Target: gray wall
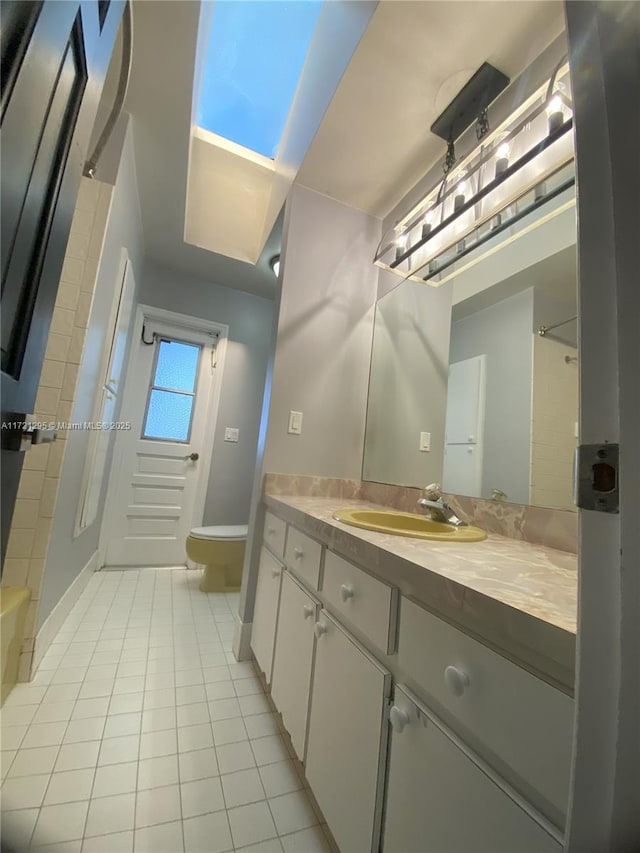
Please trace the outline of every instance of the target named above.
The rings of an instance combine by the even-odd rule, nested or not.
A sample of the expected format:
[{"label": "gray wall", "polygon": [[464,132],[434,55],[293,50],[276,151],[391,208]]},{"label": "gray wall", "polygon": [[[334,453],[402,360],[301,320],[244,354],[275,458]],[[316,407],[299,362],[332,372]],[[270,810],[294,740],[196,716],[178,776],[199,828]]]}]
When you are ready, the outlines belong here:
[{"label": "gray wall", "polygon": [[529,288],[494,305],[453,323],[451,333],[450,363],[456,362],[485,353],[487,357],[486,372],[485,422],[482,497],[490,497],[492,488],[499,488],[506,492],[510,502],[529,503],[529,488],[531,421],[533,291]]},{"label": "gray wall", "polygon": [[[386,483],[423,487],[428,482],[441,481],[443,460],[449,349],[451,305],[451,285],[435,288],[412,281],[405,281],[383,297],[377,304],[371,366],[363,473],[363,479]],[[419,451],[419,436],[422,431],[431,432],[431,451]]]},{"label": "gray wall", "polygon": [[[264,471],[293,474],[298,473],[359,479],[361,475],[372,330],[377,286],[377,269],[372,262],[380,234],[380,221],[301,186],[295,186],[287,203],[282,289],[264,465]],[[288,435],[287,430],[290,409],[304,412],[302,435]]]},{"label": "gray wall", "polygon": [[[248,519],[265,380],[274,314],[274,302],[247,293],[219,286],[195,277],[145,262],[138,294],[140,303],[227,324],[229,332],[216,430],[213,438],[213,450],[204,515],[204,524],[246,524]],[[239,427],[239,443],[224,442],[224,427]]]},{"label": "gray wall", "polygon": [[[123,247],[128,250],[136,281],[139,287],[144,247],[133,147],[133,125],[129,123],[122,150],[98,273],[72,417],[72,421],[90,421],[92,415],[106,333]],[[95,522],[74,539],[74,534],[90,432],[78,430],[69,432],[45,569],[39,616],[40,626],[97,549],[106,491],[106,478],[103,486],[99,509]],[[112,439],[107,465],[109,471],[113,443]]]}]

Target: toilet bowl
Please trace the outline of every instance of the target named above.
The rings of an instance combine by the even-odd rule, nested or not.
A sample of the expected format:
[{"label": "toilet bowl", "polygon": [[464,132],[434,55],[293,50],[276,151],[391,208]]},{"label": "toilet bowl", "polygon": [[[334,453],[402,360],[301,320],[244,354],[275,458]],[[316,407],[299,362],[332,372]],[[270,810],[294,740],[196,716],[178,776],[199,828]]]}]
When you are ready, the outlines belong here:
[{"label": "toilet bowl", "polygon": [[200,586],[200,590],[207,592],[227,592],[240,590],[245,547],[248,529],[248,525],[236,525],[234,526],[210,526],[193,528],[186,540],[186,551],[189,558],[194,562],[205,566]]}]

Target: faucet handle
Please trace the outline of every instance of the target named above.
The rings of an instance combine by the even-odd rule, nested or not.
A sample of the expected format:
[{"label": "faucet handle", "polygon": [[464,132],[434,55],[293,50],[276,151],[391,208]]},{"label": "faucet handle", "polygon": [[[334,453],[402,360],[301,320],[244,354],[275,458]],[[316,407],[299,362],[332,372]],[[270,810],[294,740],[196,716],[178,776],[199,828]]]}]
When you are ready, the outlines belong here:
[{"label": "faucet handle", "polygon": [[440,499],[442,489],[441,484],[437,483],[433,483],[424,487],[423,491],[423,495],[429,500],[436,501]]}]

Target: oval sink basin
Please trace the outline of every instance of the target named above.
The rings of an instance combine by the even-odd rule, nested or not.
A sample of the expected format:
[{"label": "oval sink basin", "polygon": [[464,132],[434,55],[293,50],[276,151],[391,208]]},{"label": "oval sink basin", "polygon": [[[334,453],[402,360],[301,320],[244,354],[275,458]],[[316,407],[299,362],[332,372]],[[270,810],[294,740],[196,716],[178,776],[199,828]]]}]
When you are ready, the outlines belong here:
[{"label": "oval sink basin", "polygon": [[456,526],[434,521],[429,518],[415,514],[396,511],[373,510],[344,508],[334,512],[333,518],[346,524],[382,533],[437,541],[478,542],[487,538],[487,534],[479,528],[472,526]]}]

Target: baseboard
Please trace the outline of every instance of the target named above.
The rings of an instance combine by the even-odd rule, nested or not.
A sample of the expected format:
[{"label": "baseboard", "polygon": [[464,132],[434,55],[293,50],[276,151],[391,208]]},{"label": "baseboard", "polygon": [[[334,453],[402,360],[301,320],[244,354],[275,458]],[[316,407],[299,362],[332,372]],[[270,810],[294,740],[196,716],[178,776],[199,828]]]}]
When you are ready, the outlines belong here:
[{"label": "baseboard", "polygon": [[233,641],[232,646],[232,650],[236,660],[240,662],[252,659],[253,655],[250,645],[252,627],[252,623],[245,623],[241,621],[240,617],[237,613],[235,616]]},{"label": "baseboard", "polygon": [[55,636],[87,585],[93,573],[99,569],[99,551],[95,552],[58,602],[41,627],[36,637],[31,668],[31,678],[35,674],[36,670]]}]

